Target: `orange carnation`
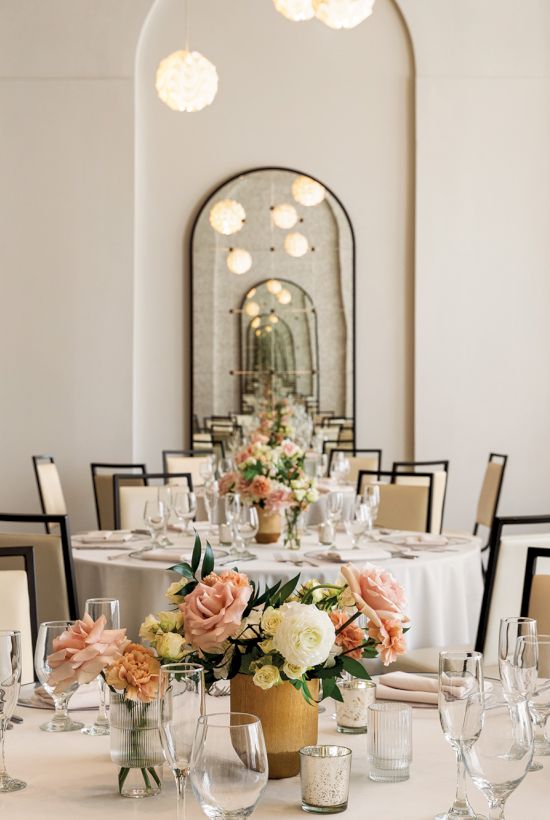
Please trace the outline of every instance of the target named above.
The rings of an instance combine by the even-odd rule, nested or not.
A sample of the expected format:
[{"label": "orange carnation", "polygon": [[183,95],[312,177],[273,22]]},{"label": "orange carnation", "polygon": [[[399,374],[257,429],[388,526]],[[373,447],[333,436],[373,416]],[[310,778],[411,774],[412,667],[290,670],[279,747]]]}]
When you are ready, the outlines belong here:
[{"label": "orange carnation", "polygon": [[[342,647],[342,650],[347,656],[357,660],[361,659],[363,652],[362,646],[365,642],[365,634],[363,629],[354,623],[352,623],[336,635],[335,641],[336,645]],[[329,616],[337,632],[349,619],[349,615],[345,612],[341,610],[336,610],[329,613]]]}]

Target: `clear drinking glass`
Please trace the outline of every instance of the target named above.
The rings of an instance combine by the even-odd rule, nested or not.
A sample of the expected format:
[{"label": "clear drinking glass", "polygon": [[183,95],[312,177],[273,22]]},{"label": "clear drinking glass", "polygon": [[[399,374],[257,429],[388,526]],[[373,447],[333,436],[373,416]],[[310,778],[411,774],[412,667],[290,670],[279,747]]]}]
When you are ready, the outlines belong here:
[{"label": "clear drinking glass", "polygon": [[172,509],[178,521],[183,522],[185,527],[184,534],[190,534],[190,525],[196,514],[197,508],[197,499],[195,493],[184,490],[173,491]]},{"label": "clear drinking glass", "polygon": [[[238,526],[239,533],[245,543],[246,547],[254,540],[259,528],[259,518],[257,509],[253,506],[247,505],[243,505],[240,510]],[[250,552],[247,547],[240,557],[257,557]]]},{"label": "clear drinking glass", "polygon": [[505,801],[521,782],[527,773],[533,754],[533,731],[527,701],[521,697],[510,693],[498,696],[474,695],[468,699],[464,723],[465,727],[472,727],[468,732],[468,741],[462,745],[466,767],[474,784],[484,795],[489,803],[489,820],[504,820]]},{"label": "clear drinking glass", "polygon": [[[105,630],[115,630],[120,628],[120,607],[118,599],[110,598],[92,598],[86,600],[85,607],[85,611],[95,622],[100,616],[104,615],[106,619]],[[99,675],[97,679],[99,691],[99,712],[93,725],[86,726],[82,729],[82,733],[94,736],[110,734],[110,726],[106,708],[106,694],[107,688],[103,676]]]},{"label": "clear drinking glass", "polygon": [[363,495],[363,502],[368,505],[371,511],[372,525],[376,524],[380,503],[380,487],[375,484],[368,484],[364,486]]},{"label": "clear drinking glass", "polygon": [[50,694],[54,702],[55,714],[51,720],[40,726],[41,730],[49,732],[57,732],[76,731],[82,729],[84,724],[71,719],[68,714],[68,702],[78,687],[78,683],[74,682],[70,687],[61,693],[54,692],[54,687],[47,681],[53,669],[49,666],[48,657],[55,651],[53,643],[65,630],[74,625],[75,621],[52,621],[42,623],[39,629],[34,658],[37,676],[45,691]]},{"label": "clear drinking glass", "polygon": [[203,667],[197,664],[175,663],[162,666],[158,696],[160,703],[159,719],[161,740],[165,758],[174,775],[177,789],[177,820],[184,820],[186,813],[185,799],[186,785],[190,769],[190,760],[197,721],[204,712],[204,682]]},{"label": "clear drinking glass", "polygon": [[211,538],[219,535],[220,513],[219,505],[220,503],[219,486],[217,482],[215,480],[205,488],[204,499],[209,526],[209,534]]},{"label": "clear drinking glass", "polygon": [[268,776],[268,762],[261,722],[255,715],[231,712],[199,717],[192,752],[190,778],[194,794],[204,814],[211,818],[240,820],[252,814],[267,784]]},{"label": "clear drinking glass", "polygon": [[473,742],[481,727],[471,725],[472,712],[470,716],[469,736],[465,737],[464,719],[469,698],[473,695],[481,696],[483,690],[482,653],[465,651],[444,651],[439,653],[439,716],[445,738],[455,751],[457,760],[457,785],[454,803],[447,812],[436,815],[436,820],[457,820],[461,818],[479,818],[467,799],[463,749]]},{"label": "clear drinking glass", "polygon": [[344,522],[345,529],[347,534],[352,537],[352,548],[359,548],[361,540],[364,535],[372,526],[372,520],[370,507],[362,502],[361,496],[358,496],[356,502],[351,508],[349,516]]},{"label": "clear drinking glass", "polygon": [[545,756],[550,755],[550,745],[545,735],[545,729],[550,712],[550,635],[541,635],[519,637],[515,661],[517,672],[515,678],[521,682],[518,686],[518,694],[527,698],[530,712],[534,725],[534,755]]},{"label": "clear drinking glass", "polygon": [[319,453],[317,464],[317,478],[320,479],[325,478],[327,474],[328,462],[328,455],[325,453]]},{"label": "clear drinking glass", "polygon": [[344,497],[342,492],[330,492],[327,496],[326,503],[327,517],[329,522],[334,526],[341,519],[344,503]]},{"label": "clear drinking glass", "polygon": [[8,723],[12,716],[19,696],[22,666],[21,633],[16,630],[0,630],[0,793],[17,791],[25,788],[27,784],[23,781],[11,777],[6,770],[5,759],[5,736]]},{"label": "clear drinking glass", "polygon": [[226,521],[231,530],[232,536],[231,554],[241,556],[245,553],[245,544],[239,532],[239,525],[241,510],[241,499],[239,493],[227,493],[224,497]]},{"label": "clear drinking glass", "polygon": [[164,503],[159,500],[150,500],[145,503],[144,510],[144,522],[151,536],[153,546],[159,548],[164,546],[161,539],[163,534],[166,521],[166,509]]},{"label": "clear drinking glass", "polygon": [[347,809],[352,755],[351,749],[342,746],[330,745],[305,746],[300,751],[300,773],[302,797],[302,807],[304,811],[320,814],[340,813]]},{"label": "clear drinking glass", "polygon": [[233,458],[229,457],[225,457],[220,459],[218,464],[219,468],[220,475],[230,472],[234,471],[234,463]]},{"label": "clear drinking glass", "polygon": [[408,704],[393,702],[378,702],[368,706],[368,723],[367,746],[369,766],[369,778],[374,781],[385,782],[399,782],[409,779],[409,770],[412,757],[412,708]]},{"label": "clear drinking glass", "polygon": [[202,461],[199,467],[199,472],[205,486],[211,483],[214,479],[215,466],[211,458],[209,458],[203,461]]}]

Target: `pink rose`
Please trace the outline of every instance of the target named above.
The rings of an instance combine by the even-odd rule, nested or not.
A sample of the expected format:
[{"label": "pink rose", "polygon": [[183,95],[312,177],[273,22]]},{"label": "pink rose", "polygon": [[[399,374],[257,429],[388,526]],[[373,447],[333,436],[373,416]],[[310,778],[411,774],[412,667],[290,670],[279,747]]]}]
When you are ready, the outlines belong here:
[{"label": "pink rose", "polygon": [[361,570],[356,566],[349,564],[342,567],[342,574],[354,596],[357,608],[364,614],[377,626],[381,626],[383,619],[407,621],[407,617],[403,612],[406,602],[404,590],[390,573],[371,564],[366,564]]},{"label": "pink rose", "polygon": [[268,477],[260,475],[255,476],[250,485],[250,493],[254,496],[260,499],[265,499],[269,494],[271,490],[271,483]]},{"label": "pink rose", "polygon": [[218,485],[220,494],[224,495],[231,492],[234,486],[238,480],[238,475],[234,472],[227,472],[220,477]]},{"label": "pink rose", "polygon": [[269,437],[265,435],[258,431],[253,434],[250,440],[252,444],[257,444],[264,445],[268,443]]},{"label": "pink rose", "polygon": [[265,507],[268,512],[278,512],[290,503],[291,492],[286,488],[281,487],[272,491],[266,499],[265,503]]},{"label": "pink rose", "polygon": [[129,643],[126,637],[126,629],[105,630],[106,618],[102,615],[95,623],[87,613],[83,619],[77,621],[53,641],[54,652],[48,656],[48,664],[52,670],[48,678],[48,683],[53,686],[56,693],[62,693],[76,682],[80,684],[89,683],[97,677],[101,671],[121,657],[125,647]]},{"label": "pink rose", "polygon": [[383,621],[381,625],[377,626],[371,623],[368,630],[369,636],[375,640],[378,645],[378,652],[384,666],[388,666],[395,661],[399,654],[403,654],[406,650],[406,642],[403,630],[402,623],[398,620]]},{"label": "pink rose", "polygon": [[288,457],[294,456],[299,450],[296,444],[290,440],[284,440],[282,446],[282,450],[284,454]]},{"label": "pink rose", "polygon": [[184,617],[185,639],[194,647],[206,652],[212,652],[228,638],[234,636],[240,628],[243,615],[252,592],[247,576],[236,572],[224,572],[219,575],[213,573],[202,580],[192,592],[188,594],[180,607]]}]

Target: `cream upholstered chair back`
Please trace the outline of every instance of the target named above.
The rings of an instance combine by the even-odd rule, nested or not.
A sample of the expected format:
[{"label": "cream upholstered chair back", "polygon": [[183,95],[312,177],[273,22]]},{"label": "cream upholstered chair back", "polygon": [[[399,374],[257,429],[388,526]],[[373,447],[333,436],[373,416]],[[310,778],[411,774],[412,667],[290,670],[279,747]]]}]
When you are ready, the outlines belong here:
[{"label": "cream upholstered chair back", "polygon": [[[125,484],[123,478],[115,474],[113,494],[118,496],[115,500],[115,523],[119,529],[135,529],[144,527],[144,513],[146,501],[159,501],[159,492],[163,485],[155,484],[148,484],[144,486],[134,486]],[[184,479],[191,474],[174,474],[174,479],[178,484],[178,489],[189,489],[189,482]],[[169,480],[168,474],[145,474],[146,480]]]},{"label": "cream upholstered chair back", "polygon": [[426,532],[429,497],[429,486],[394,484],[380,484],[380,504],[375,526],[391,529],[420,532]]},{"label": "cream upholstered chair back", "polygon": [[[443,516],[443,511],[447,480],[447,472],[443,470],[438,470],[433,473],[433,491],[430,526],[429,532],[434,533],[440,533],[442,528]],[[424,477],[416,476],[412,476],[404,477],[398,476],[395,483],[412,486],[422,486],[427,487],[429,484],[429,479]]]},{"label": "cream upholstered chair back", "polygon": [[56,464],[53,462],[43,462],[37,463],[37,473],[41,497],[43,501],[43,513],[51,515],[63,515],[67,514],[67,509],[59,475]]},{"label": "cream upholstered chair back", "polygon": [[21,684],[32,683],[34,678],[34,654],[31,628],[30,605],[27,580],[27,573],[23,570],[3,570],[0,564],[0,630],[17,630],[21,633],[22,671]]},{"label": "cream upholstered chair back", "polygon": [[[483,480],[476,513],[475,529],[480,525],[491,528],[494,518],[496,514],[506,467],[507,456],[491,453],[487,465]],[[503,461],[496,461],[497,457]]]},{"label": "cream upholstered chair back", "polygon": [[[111,530],[115,529],[113,485],[113,475],[117,473],[128,473],[128,477],[123,482],[129,486],[143,486],[145,482],[142,476],[146,471],[146,464],[139,464],[91,463],[92,478],[98,526],[100,530]],[[137,473],[134,479],[129,473],[133,472]]]},{"label": "cream upholstered chair back", "polygon": [[[379,460],[377,456],[359,455],[353,455],[351,454],[346,456],[350,464],[350,469],[347,481],[356,485],[360,471],[369,471],[374,472],[379,469]],[[376,480],[376,476],[364,476],[363,483],[371,483]]]},{"label": "cream upholstered chair back", "polygon": [[[533,577],[529,605],[528,616],[537,619],[537,627],[539,634],[550,635],[550,574],[548,574],[550,567],[548,567],[545,574],[537,574]],[[546,563],[550,563],[550,558],[548,558]],[[550,677],[550,674],[546,676]]]},{"label": "cream upholstered chair back", "polygon": [[[190,473],[194,487],[204,484],[204,479],[201,473],[201,467],[211,462],[210,456],[186,456],[166,455],[165,470],[168,473]],[[170,484],[176,484],[187,483],[185,479],[170,478]]]}]

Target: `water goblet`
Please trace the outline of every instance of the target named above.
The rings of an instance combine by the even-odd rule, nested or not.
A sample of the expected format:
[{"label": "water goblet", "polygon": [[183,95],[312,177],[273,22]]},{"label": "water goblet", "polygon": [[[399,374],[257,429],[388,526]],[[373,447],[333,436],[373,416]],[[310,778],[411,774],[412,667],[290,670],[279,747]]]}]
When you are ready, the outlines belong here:
[{"label": "water goblet", "polygon": [[[85,612],[96,622],[102,615],[106,618],[105,630],[118,630],[120,627],[120,607],[118,599],[110,598],[92,598],[86,600],[85,607]],[[90,726],[86,726],[81,730],[83,734],[95,736],[110,735],[110,726],[106,708],[106,685],[103,676],[100,674],[97,679],[99,691],[99,707],[98,714],[94,723]]]},{"label": "water goblet", "polygon": [[74,682],[62,692],[57,693],[54,685],[49,682],[49,677],[53,670],[49,664],[48,657],[56,651],[53,644],[55,639],[60,637],[65,631],[75,624],[75,621],[52,621],[42,623],[39,629],[34,658],[37,676],[43,688],[53,698],[55,711],[53,718],[40,726],[41,731],[54,732],[76,731],[82,729],[84,724],[71,719],[68,714],[68,702],[78,687],[78,681]]},{"label": "water goblet", "polygon": [[325,453],[319,453],[317,461],[317,466],[316,471],[317,479],[321,479],[326,477],[327,473],[328,463],[328,455]]},{"label": "water goblet", "polygon": [[234,471],[234,463],[233,458],[229,457],[224,457],[219,460],[219,470],[220,476],[230,472]]},{"label": "water goblet", "polygon": [[358,549],[363,536],[372,526],[372,520],[370,508],[368,505],[362,503],[361,496],[358,496],[356,502],[351,509],[349,516],[344,522],[345,529],[347,534],[352,537],[352,548]]},{"label": "water goblet", "polygon": [[489,820],[504,820],[504,808],[506,800],[523,780],[528,771],[533,753],[533,729],[527,701],[523,697],[507,692],[498,697],[493,694],[489,697],[482,694],[474,695],[468,699],[464,720],[466,740],[460,743],[468,772],[474,784],[484,795],[489,803]]},{"label": "water goblet", "polygon": [[194,794],[204,814],[211,818],[242,820],[253,813],[267,784],[268,776],[268,762],[261,722],[255,715],[231,712],[199,717],[192,751],[190,779]]},{"label": "water goblet", "polygon": [[203,482],[205,486],[209,485],[214,479],[214,465],[211,458],[205,458],[201,463],[199,468],[199,472]]},{"label": "water goblet", "polygon": [[363,502],[368,505],[371,511],[371,516],[373,527],[376,523],[380,504],[380,487],[375,484],[366,484],[363,490]]},{"label": "water goblet", "polygon": [[255,557],[257,556],[249,551],[248,547],[255,537],[259,528],[259,518],[257,508],[251,505],[242,505],[239,514],[238,529],[240,535],[244,541],[246,549],[241,555],[241,557]]},{"label": "water goblet", "polygon": [[343,510],[344,500],[343,492],[330,492],[327,497],[327,518],[332,525],[336,525],[341,518]]},{"label": "water goblet", "polygon": [[144,512],[144,522],[150,534],[152,541],[152,546],[158,548],[163,548],[164,545],[160,539],[164,530],[166,518],[166,511],[164,503],[159,500],[149,500],[145,503]]},{"label": "water goblet", "polygon": [[161,740],[165,758],[174,775],[177,789],[177,820],[184,820],[186,813],[185,799],[186,795],[186,786],[190,769],[190,761],[197,720],[204,711],[204,671],[201,665],[187,663],[175,663],[162,666],[158,694],[159,702],[159,724]]},{"label": "water goblet", "polygon": [[540,634],[536,636],[529,635],[519,638],[515,660],[517,672],[515,677],[521,680],[521,684],[517,685],[519,695],[527,698],[529,709],[534,725],[534,754],[540,756],[550,756],[550,744],[546,738],[545,733],[546,724],[550,715],[550,635]]},{"label": "water goblet", "polygon": [[241,509],[241,499],[239,493],[227,493],[224,498],[225,500],[225,513],[226,521],[231,530],[232,536],[232,544],[230,550],[231,554],[242,556],[245,551],[245,547],[244,542],[239,532],[239,521]]},{"label": "water goblet", "polygon": [[190,525],[196,514],[197,508],[197,499],[195,493],[185,490],[177,490],[173,492],[173,511],[178,521],[184,523],[184,535],[190,535]]},{"label": "water goblet", "polygon": [[25,788],[27,784],[23,781],[11,777],[6,770],[5,759],[5,736],[8,723],[13,714],[19,695],[22,667],[21,633],[16,630],[0,630],[0,794],[8,792],[18,791]]},{"label": "water goblet", "polygon": [[464,749],[474,742],[481,727],[473,725],[473,712],[471,713],[469,726],[465,727],[464,720],[469,698],[473,695],[480,696],[483,690],[482,654],[477,652],[459,651],[444,651],[439,653],[439,692],[438,701],[440,722],[446,739],[456,753],[457,765],[457,783],[455,799],[452,806],[447,812],[436,815],[436,820],[459,820],[459,818],[479,818],[467,799],[465,776]]}]

